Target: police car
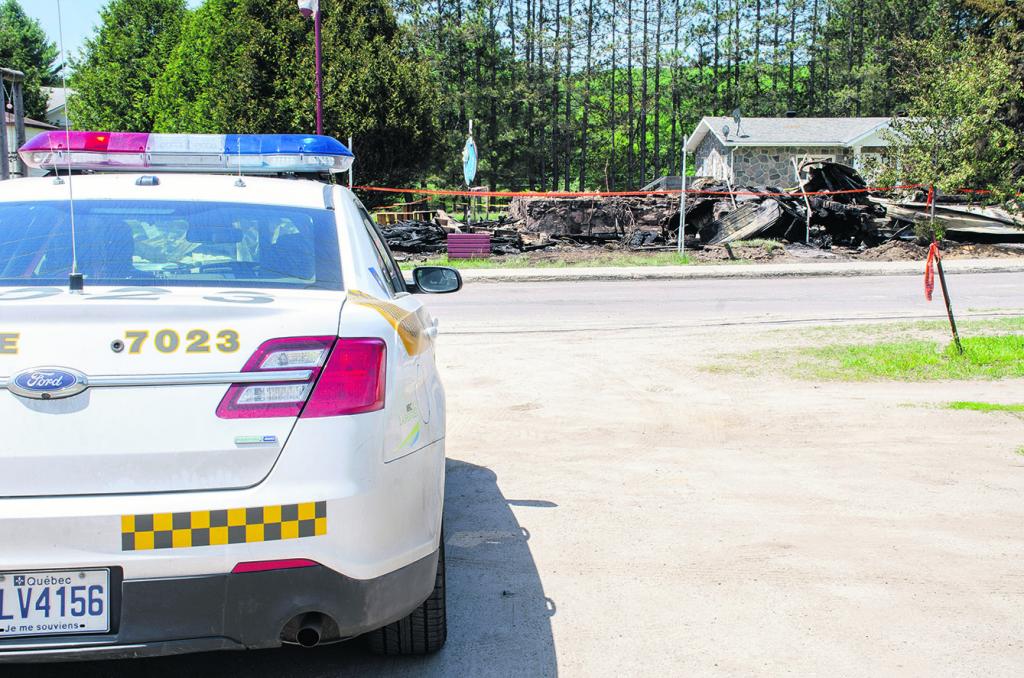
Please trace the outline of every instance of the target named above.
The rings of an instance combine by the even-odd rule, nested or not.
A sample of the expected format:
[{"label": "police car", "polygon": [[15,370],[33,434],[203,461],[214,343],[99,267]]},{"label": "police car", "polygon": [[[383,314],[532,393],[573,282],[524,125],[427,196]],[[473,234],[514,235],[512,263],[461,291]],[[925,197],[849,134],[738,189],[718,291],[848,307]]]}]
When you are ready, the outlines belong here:
[{"label": "police car", "polygon": [[417,294],[455,292],[462,286],[456,270],[423,266],[406,282],[372,218],[348,189],[315,178],[348,168],[352,153],[333,138],[302,135],[166,135],[59,131],[37,136],[19,151],[28,165],[51,175],[0,183],[0,662],[147,656],[292,644],[310,646],[366,635],[371,648],[387,654],[422,654],[440,649],[446,636],[443,539],[445,399],[433,357],[437,327]]}]

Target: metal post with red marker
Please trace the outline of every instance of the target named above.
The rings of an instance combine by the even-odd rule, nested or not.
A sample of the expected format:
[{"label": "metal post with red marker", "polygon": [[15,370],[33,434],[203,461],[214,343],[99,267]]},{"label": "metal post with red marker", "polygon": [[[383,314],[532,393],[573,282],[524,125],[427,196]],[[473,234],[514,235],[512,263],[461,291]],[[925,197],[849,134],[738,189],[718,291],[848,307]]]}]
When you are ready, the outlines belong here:
[{"label": "metal post with red marker", "polygon": [[[931,302],[934,289],[934,283],[935,269],[937,269],[954,343],[959,354],[963,356],[964,350],[958,332],[944,273],[938,241],[933,234],[933,240],[929,248],[925,273],[925,295],[927,300]],[[932,230],[934,235],[935,199],[934,186],[929,189],[928,200],[930,204]]]}]

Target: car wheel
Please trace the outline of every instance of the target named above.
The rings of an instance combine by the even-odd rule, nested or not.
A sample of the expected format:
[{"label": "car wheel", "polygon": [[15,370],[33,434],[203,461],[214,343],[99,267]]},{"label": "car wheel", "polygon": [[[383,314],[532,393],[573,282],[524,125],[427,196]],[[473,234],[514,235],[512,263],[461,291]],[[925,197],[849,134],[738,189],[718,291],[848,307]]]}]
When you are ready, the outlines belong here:
[{"label": "car wheel", "polygon": [[443,533],[440,544],[434,590],[426,600],[407,617],[367,634],[366,638],[370,649],[374,653],[389,656],[424,655],[438,651],[445,643],[447,634],[446,605],[445,550]]}]

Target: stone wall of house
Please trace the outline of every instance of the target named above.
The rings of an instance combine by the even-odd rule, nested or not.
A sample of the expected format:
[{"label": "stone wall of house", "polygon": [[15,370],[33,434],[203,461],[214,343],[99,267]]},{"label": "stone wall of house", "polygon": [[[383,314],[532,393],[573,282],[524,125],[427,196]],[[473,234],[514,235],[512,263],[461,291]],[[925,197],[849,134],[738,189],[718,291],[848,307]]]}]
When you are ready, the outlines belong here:
[{"label": "stone wall of house", "polygon": [[[706,176],[731,180],[737,185],[796,186],[792,161],[795,156],[799,162],[808,157],[831,157],[834,161],[852,166],[856,165],[854,150],[850,148],[836,147],[726,147],[713,133],[707,133],[694,153],[694,164],[697,176]],[[863,153],[883,153],[887,150],[882,147],[864,147]]]},{"label": "stone wall of house", "polygon": [[723,179],[729,177],[729,168],[730,156],[729,151],[712,132],[708,132],[701,141],[694,155],[694,166],[696,170],[696,176],[708,176]]},{"label": "stone wall of house", "polygon": [[787,147],[737,147],[734,151],[734,182],[738,185],[791,186],[796,184],[792,160],[796,156],[798,163],[808,156],[813,157],[831,156],[834,161],[852,165],[853,159],[852,151],[841,147],[829,148]]}]

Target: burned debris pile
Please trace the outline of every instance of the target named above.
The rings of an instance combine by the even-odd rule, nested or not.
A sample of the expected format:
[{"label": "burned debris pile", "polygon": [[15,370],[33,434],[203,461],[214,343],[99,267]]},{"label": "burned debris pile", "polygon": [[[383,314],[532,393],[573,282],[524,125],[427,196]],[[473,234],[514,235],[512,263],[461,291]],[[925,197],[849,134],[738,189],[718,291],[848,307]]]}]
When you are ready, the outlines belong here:
[{"label": "burned debris pile", "polygon": [[[437,223],[409,220],[382,228],[382,232],[389,247],[399,259],[404,259],[403,254],[442,254],[447,252],[447,235],[461,230],[452,226],[442,226]],[[488,222],[475,225],[473,232],[491,234],[491,253],[497,255],[516,254],[538,248],[526,244],[521,234],[513,228],[504,228],[501,222]]]},{"label": "burned debris pile", "polygon": [[[834,246],[862,250],[895,240],[910,241],[923,238],[917,226],[933,218],[927,196],[918,190],[899,196],[874,193],[855,169],[838,163],[818,161],[802,164],[800,174],[805,178],[802,187],[738,186],[703,176],[688,184],[685,221],[686,248],[700,249],[753,240],[778,240],[827,251]],[[549,247],[570,246],[636,250],[672,250],[678,246],[680,195],[666,193],[653,195],[560,198],[518,197],[512,200],[507,216],[499,221],[475,223],[466,230],[491,234],[492,254],[516,254]],[[972,205],[968,196],[937,196],[934,207],[934,219],[948,239],[978,243],[1024,243],[1024,218],[1000,208]],[[434,222],[408,221],[383,229],[389,245],[397,253],[436,254],[445,253],[447,234],[464,228],[440,212]]]},{"label": "burned debris pile", "polygon": [[522,232],[550,237],[575,239],[582,241],[589,238],[604,241],[620,239],[635,232],[659,233],[674,216],[678,217],[679,201],[677,196],[659,195],[639,197],[547,198],[516,198],[511,204],[508,219],[517,225]]},{"label": "burned debris pile", "polygon": [[[808,177],[803,191],[767,186],[735,186],[709,178],[699,178],[688,187],[686,214],[687,246],[719,245],[756,238],[780,239],[795,242],[809,241],[824,248],[834,243],[853,246],[878,244],[884,237],[885,207],[869,199],[866,182],[851,168],[838,163],[810,163],[804,168]],[[615,240],[632,249],[670,248],[678,243],[679,195],[665,194],[655,196],[563,199],[527,198],[513,200],[509,217],[523,232],[540,234],[555,238]],[[830,195],[802,195],[827,191]]]},{"label": "burned debris pile", "polygon": [[916,189],[898,200],[878,197],[873,200],[885,208],[889,216],[902,232],[912,232],[915,226],[929,224],[933,217],[937,225],[942,228],[945,239],[970,243],[1024,243],[1024,214],[1014,214],[1003,208],[975,204],[971,195],[943,195],[933,196],[933,205],[929,204],[927,192]]},{"label": "burned debris pile", "polygon": [[395,252],[418,253],[440,253],[446,251],[446,246],[447,233],[444,228],[432,222],[416,221],[404,221],[381,229],[385,239],[390,249]]}]

